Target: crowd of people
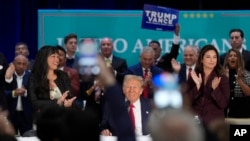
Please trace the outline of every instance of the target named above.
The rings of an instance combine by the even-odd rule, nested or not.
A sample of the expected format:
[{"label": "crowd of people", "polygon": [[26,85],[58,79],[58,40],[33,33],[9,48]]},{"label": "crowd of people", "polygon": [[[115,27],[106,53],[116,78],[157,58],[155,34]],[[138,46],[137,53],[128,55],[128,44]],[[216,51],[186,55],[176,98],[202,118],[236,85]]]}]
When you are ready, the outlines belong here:
[{"label": "crowd of people", "polygon": [[[119,141],[135,141],[137,136],[150,136],[153,141],[227,141],[229,136],[226,128],[222,131],[216,130],[218,126],[227,127],[224,118],[249,118],[250,97],[250,52],[242,47],[245,35],[241,29],[232,29],[229,33],[231,48],[227,53],[220,55],[214,45],[208,44],[202,47],[191,45],[184,47],[183,60],[182,64],[177,61],[180,47],[180,27],[177,23],[174,34],[173,45],[170,52],[162,54],[160,42],[153,40],[141,50],[139,62],[132,66],[127,66],[127,60],[113,54],[113,44],[111,38],[105,37],[100,40],[100,51],[95,56],[99,70],[99,74],[85,75],[80,72],[81,64],[79,62],[82,56],[77,50],[78,42],[78,36],[72,33],[64,37],[64,46],[56,45],[46,45],[39,49],[34,60],[28,59],[29,52],[27,44],[21,42],[16,44],[15,57],[11,63],[7,62],[4,55],[0,53],[0,139],[8,139],[15,140],[15,136],[36,136],[42,141],[63,141],[76,140],[80,138],[89,138],[93,141],[100,140],[99,136],[117,136]],[[181,108],[166,107],[160,108],[155,105],[154,96],[159,88],[153,78],[165,73],[177,76],[176,81],[180,87],[180,91],[183,101]],[[81,40],[79,44],[97,44],[93,38]]]}]

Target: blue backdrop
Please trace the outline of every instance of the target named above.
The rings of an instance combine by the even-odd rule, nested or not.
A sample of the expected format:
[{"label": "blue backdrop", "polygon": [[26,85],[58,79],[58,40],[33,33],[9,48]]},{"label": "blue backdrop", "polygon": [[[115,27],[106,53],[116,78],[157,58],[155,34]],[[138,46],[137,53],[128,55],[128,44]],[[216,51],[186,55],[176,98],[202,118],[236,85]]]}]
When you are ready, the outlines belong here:
[{"label": "blue backdrop", "polygon": [[[97,9],[122,10],[143,10],[143,4],[145,3],[170,7],[181,10],[215,10],[222,9],[226,10],[228,9],[235,10],[246,9],[250,9],[250,5],[247,4],[248,1],[239,0],[235,1],[229,1],[207,0],[190,0],[186,1],[180,0],[169,1],[163,0],[91,0],[91,2],[88,0],[1,0],[0,3],[0,51],[4,53],[9,61],[12,61],[14,54],[14,47],[17,42],[22,41],[27,43],[29,47],[30,53],[30,58],[34,58],[36,52],[38,47],[37,46],[38,43],[37,38],[38,33],[37,32],[37,9],[82,9],[80,10],[88,9]],[[226,2],[228,6],[225,5],[225,1]]]}]

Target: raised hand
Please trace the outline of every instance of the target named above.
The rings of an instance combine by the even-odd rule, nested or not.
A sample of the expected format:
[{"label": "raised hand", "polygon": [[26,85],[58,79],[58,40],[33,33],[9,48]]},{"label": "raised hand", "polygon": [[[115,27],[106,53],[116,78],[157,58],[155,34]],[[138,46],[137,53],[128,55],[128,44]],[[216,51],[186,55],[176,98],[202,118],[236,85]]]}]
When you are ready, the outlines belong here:
[{"label": "raised hand", "polygon": [[57,104],[59,105],[63,105],[66,98],[68,96],[69,90],[68,90],[64,92],[61,97],[57,100]]},{"label": "raised hand", "polygon": [[13,63],[10,63],[10,64],[6,71],[5,76],[6,79],[10,79],[13,75],[15,71],[15,67]]},{"label": "raised hand", "polygon": [[180,63],[175,60],[177,59],[172,58],[171,63],[172,67],[174,71],[174,72],[178,74],[181,68],[181,67]]},{"label": "raised hand", "polygon": [[198,76],[197,75],[195,71],[191,71],[191,76],[195,83],[198,90],[199,90],[202,83],[202,78],[200,72]]},{"label": "raised hand", "polygon": [[244,77],[244,73],[242,68],[238,68],[237,73],[237,79],[243,79]]},{"label": "raised hand", "polygon": [[175,35],[179,36],[180,28],[179,24],[176,24],[175,31],[174,30],[175,34]]},{"label": "raised hand", "polygon": [[69,99],[65,99],[63,105],[64,103],[64,107],[71,107],[73,102],[77,97],[75,96]]},{"label": "raised hand", "polygon": [[221,77],[215,77],[212,81],[212,87],[214,91],[217,87],[218,87],[221,80]]},{"label": "raised hand", "polygon": [[106,136],[112,136],[112,134],[108,129],[104,129],[103,131],[102,129],[101,135]]},{"label": "raised hand", "polygon": [[16,96],[20,96],[18,95],[23,96],[25,93],[26,89],[22,87],[23,88],[17,88],[15,91]]}]

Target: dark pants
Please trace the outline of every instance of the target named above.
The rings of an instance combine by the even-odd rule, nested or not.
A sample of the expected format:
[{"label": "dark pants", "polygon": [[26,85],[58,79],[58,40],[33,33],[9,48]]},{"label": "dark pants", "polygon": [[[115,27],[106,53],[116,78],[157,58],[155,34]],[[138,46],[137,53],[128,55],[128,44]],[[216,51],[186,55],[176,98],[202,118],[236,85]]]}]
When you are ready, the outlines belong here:
[{"label": "dark pants", "polygon": [[228,117],[239,118],[249,118],[250,116],[250,97],[248,96],[246,97],[234,97],[234,98],[230,100],[229,107],[228,106],[229,110]]},{"label": "dark pants", "polygon": [[20,135],[24,135],[22,134],[32,129],[32,120],[28,118],[27,119],[23,111],[15,111],[13,115],[10,120],[12,123],[15,129],[15,130],[17,134],[19,130],[20,134]]}]

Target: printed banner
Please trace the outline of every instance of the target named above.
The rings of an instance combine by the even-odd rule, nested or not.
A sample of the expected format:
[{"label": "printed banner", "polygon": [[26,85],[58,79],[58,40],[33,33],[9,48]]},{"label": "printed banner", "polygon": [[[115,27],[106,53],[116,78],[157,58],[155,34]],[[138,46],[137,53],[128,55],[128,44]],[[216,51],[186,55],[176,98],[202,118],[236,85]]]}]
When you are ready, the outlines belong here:
[{"label": "printed banner", "polygon": [[[72,33],[77,34],[79,39],[89,37],[93,37],[99,39],[105,37],[111,37],[113,40],[114,50],[114,54],[126,59],[129,65],[136,64],[139,60],[140,53],[143,47],[147,46],[151,40],[157,40],[160,42],[162,49],[162,54],[170,51],[172,46],[173,38],[173,32],[149,30],[141,28],[141,26],[143,11],[99,10],[38,10],[38,48],[44,45],[57,45],[55,44],[63,45],[63,39],[67,34]],[[178,61],[183,62],[182,57],[184,47],[188,45],[194,45],[201,47],[207,44],[211,44],[215,45],[219,53],[224,53],[230,48],[229,37],[229,31],[233,28],[241,28],[245,34],[245,39],[243,47],[249,50],[250,32],[249,20],[250,16],[250,11],[245,10],[243,11],[179,11],[179,17],[178,22],[180,25],[180,36],[181,38],[180,43],[181,47],[179,52]]]},{"label": "printed banner", "polygon": [[147,29],[165,31],[173,31],[175,30],[175,26],[178,21],[179,11],[175,9],[159,6],[157,6],[145,4],[144,7],[142,21],[142,28]]}]

